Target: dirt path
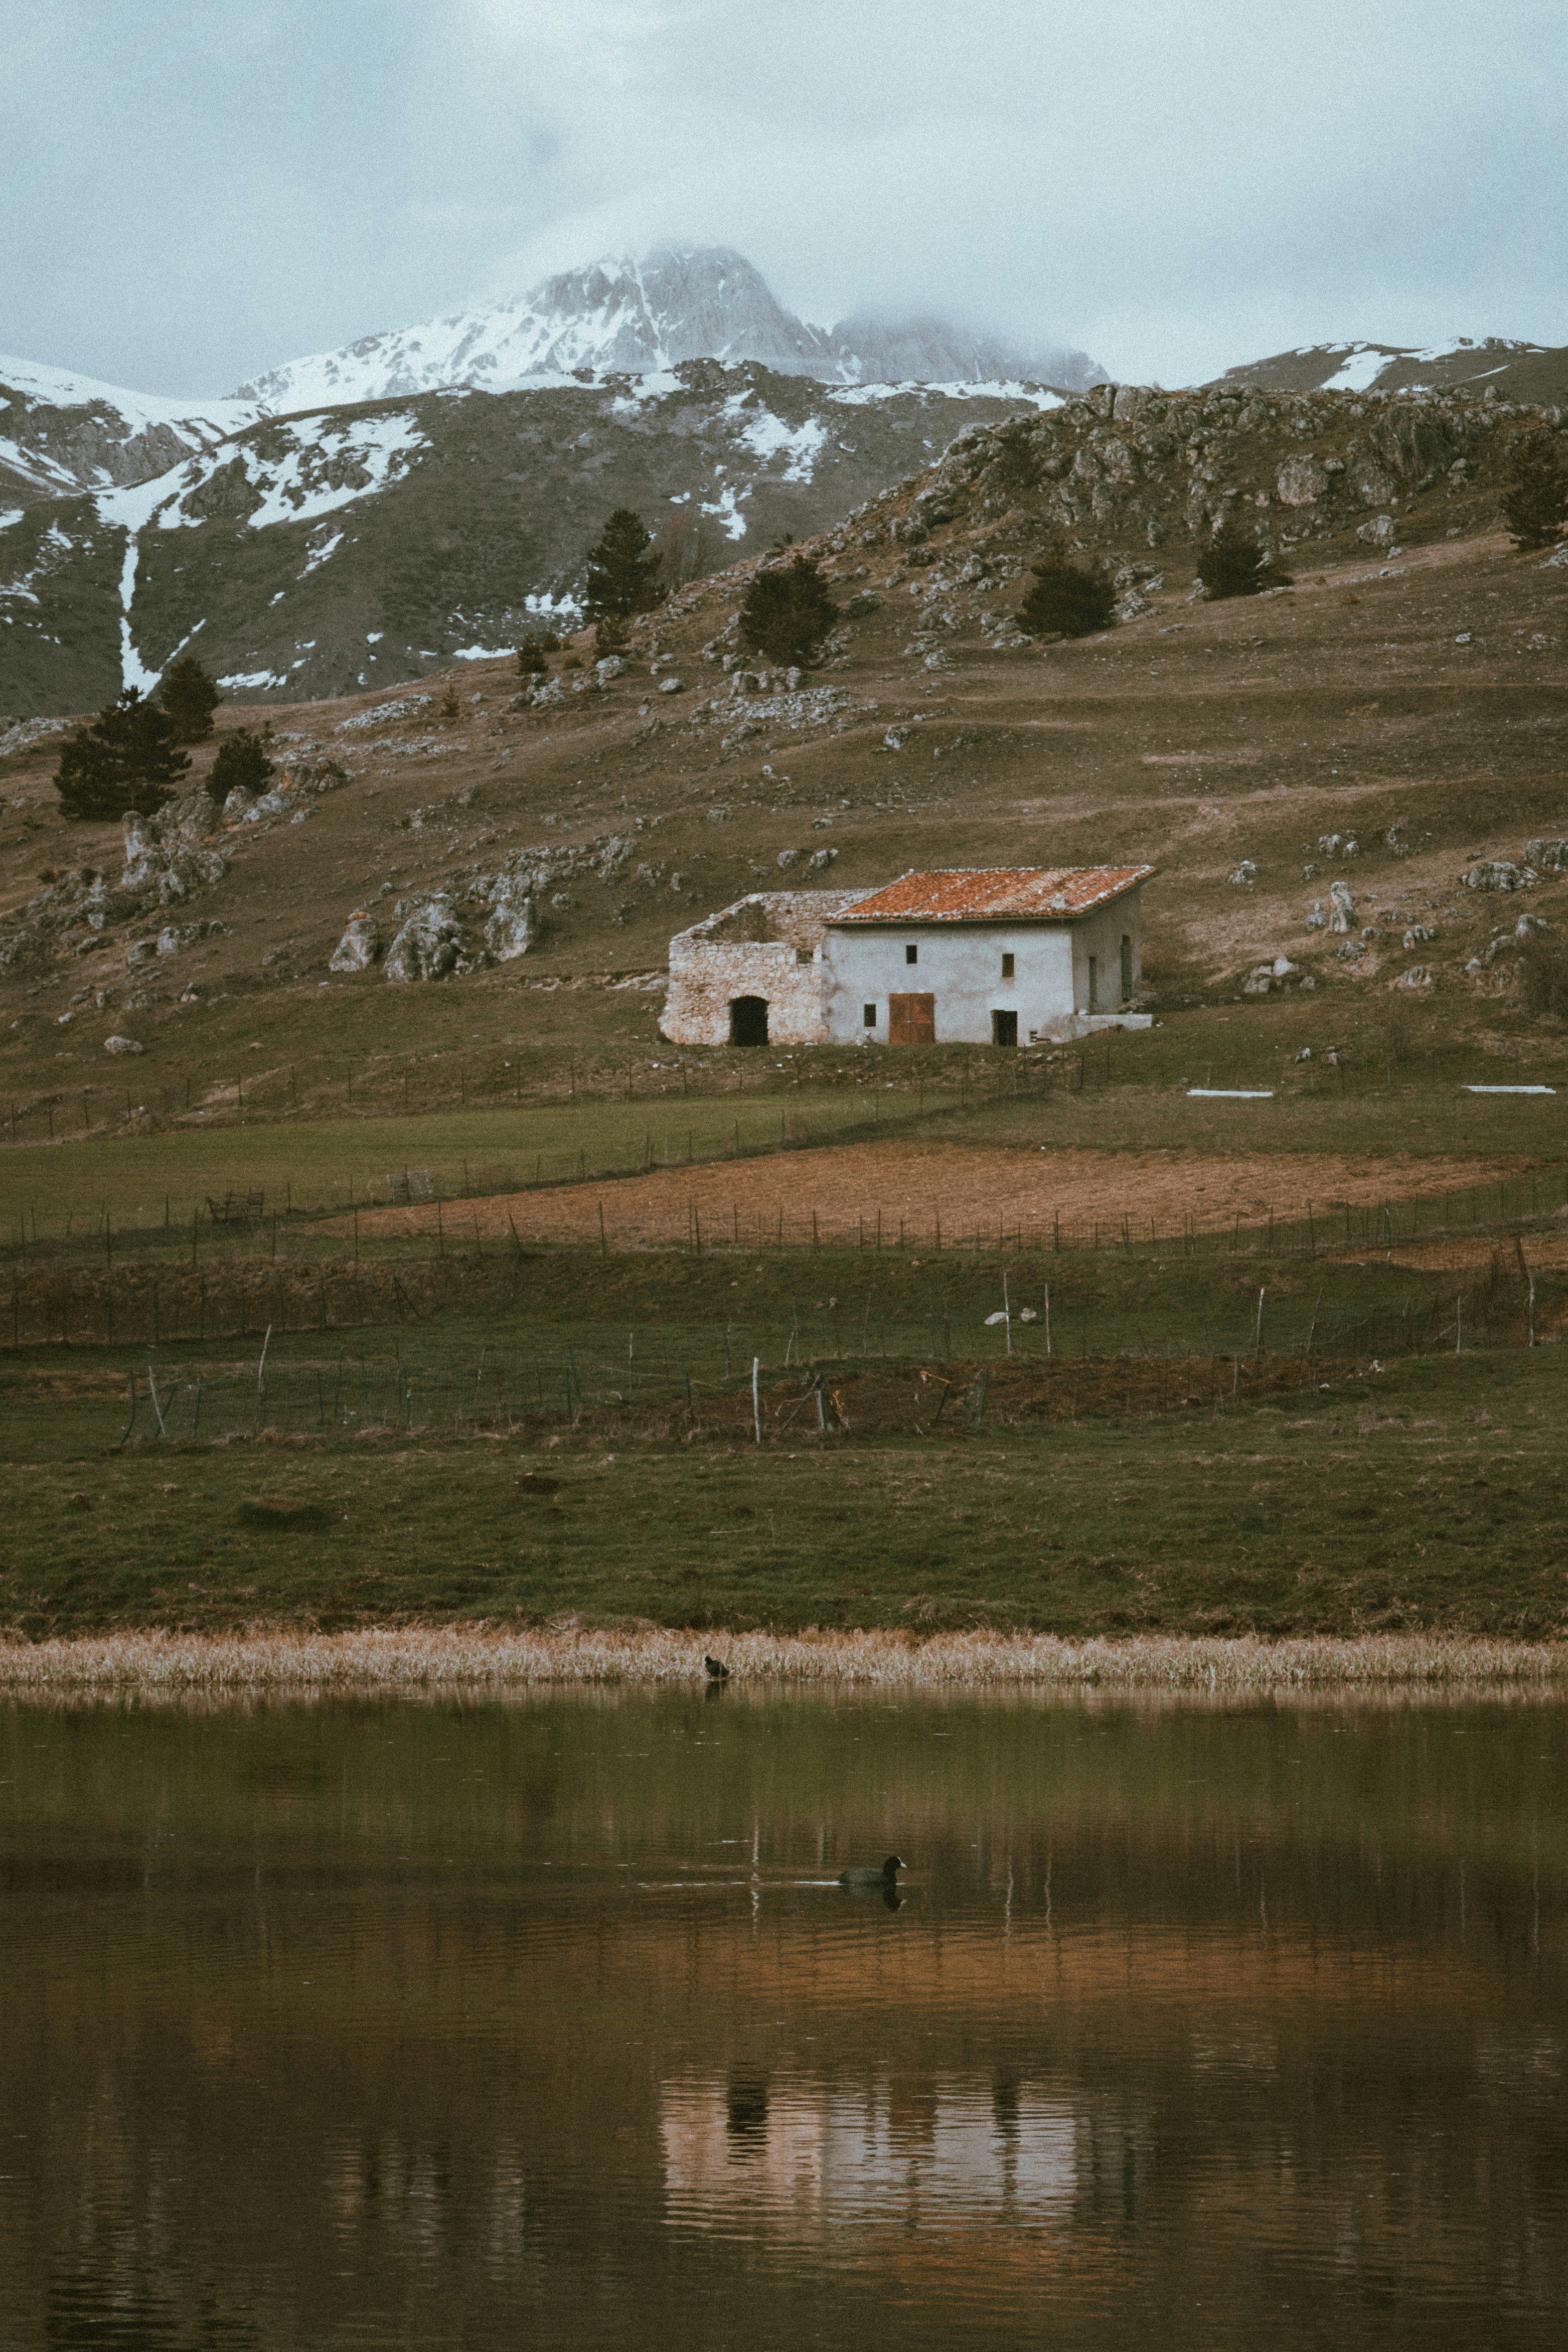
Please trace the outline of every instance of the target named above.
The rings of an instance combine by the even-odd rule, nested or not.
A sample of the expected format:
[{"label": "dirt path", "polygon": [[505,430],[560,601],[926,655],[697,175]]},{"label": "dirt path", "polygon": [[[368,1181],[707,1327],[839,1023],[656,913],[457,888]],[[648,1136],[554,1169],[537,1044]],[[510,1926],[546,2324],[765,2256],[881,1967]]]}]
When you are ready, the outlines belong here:
[{"label": "dirt path", "polygon": [[415,1207],[360,1212],[361,1234],[435,1234],[437,1223],[456,1242],[472,1234],[559,1242],[597,1242],[602,1234],[612,1246],[686,1242],[700,1223],[703,1240],[751,1243],[811,1240],[841,1244],[879,1233],[886,1244],[944,1244],[1020,1237],[1049,1244],[1059,1226],[1063,1245],[1121,1234],[1124,1217],[1135,1239],[1262,1222],[1336,1213],[1527,1175],[1534,1162],[1515,1159],[1488,1160],[1323,1154],[1204,1156],[1185,1152],[998,1150],[942,1143],[890,1142],[800,1150],[756,1160],[658,1170],[637,1177]]}]

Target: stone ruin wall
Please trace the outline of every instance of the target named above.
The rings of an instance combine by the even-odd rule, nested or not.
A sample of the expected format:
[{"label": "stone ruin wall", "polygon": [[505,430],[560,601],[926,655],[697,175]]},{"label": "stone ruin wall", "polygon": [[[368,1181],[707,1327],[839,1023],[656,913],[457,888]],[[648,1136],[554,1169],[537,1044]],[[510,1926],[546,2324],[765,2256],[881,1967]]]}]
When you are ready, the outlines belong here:
[{"label": "stone ruin wall", "polygon": [[730,1042],[730,1003],[744,995],[767,1001],[770,1045],[804,1045],[827,1042],[821,947],[826,924],[865,892],[757,893],[671,939],[670,982],[660,1028],[673,1044],[718,1046]]}]

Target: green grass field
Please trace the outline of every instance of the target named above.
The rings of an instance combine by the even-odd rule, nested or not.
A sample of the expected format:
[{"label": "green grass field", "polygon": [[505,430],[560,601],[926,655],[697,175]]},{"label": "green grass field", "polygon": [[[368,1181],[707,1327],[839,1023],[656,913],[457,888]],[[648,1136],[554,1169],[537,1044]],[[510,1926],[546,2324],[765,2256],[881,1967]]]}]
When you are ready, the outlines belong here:
[{"label": "green grass field", "polygon": [[106,1206],[118,1223],[149,1230],[163,1223],[188,1225],[193,1208],[229,1192],[264,1192],[267,1210],[333,1208],[387,1196],[387,1177],[424,1171],[446,1195],[496,1190],[641,1169],[649,1152],[657,1162],[711,1158],[818,1136],[824,1140],[872,1117],[869,1108],[842,1095],[797,1091],[787,1095],[726,1095],[625,1103],[603,1098],[522,1107],[470,1108],[400,1117],[279,1121],[16,1147],[0,1153],[0,1203],[7,1219],[25,1217],[43,1234],[60,1234],[67,1220],[97,1222]]},{"label": "green grass field", "polygon": [[1294,1633],[1432,1629],[1554,1636],[1568,1613],[1568,1512],[1560,1433],[1568,1402],[1568,1350],[1547,1349],[1394,1361],[1385,1371],[1235,1412],[1206,1409],[1030,1431],[984,1428],[873,1444],[606,1444],[604,1433],[353,1439],[112,1448],[103,1400],[7,1394],[3,1420],[9,1506],[0,1581],[0,1619],[24,1637],[152,1623],[205,1630],[260,1620],[321,1625],[461,1618],[539,1622],[560,1612],[704,1626],[1015,1624],[1060,1632],[1179,1631]]}]

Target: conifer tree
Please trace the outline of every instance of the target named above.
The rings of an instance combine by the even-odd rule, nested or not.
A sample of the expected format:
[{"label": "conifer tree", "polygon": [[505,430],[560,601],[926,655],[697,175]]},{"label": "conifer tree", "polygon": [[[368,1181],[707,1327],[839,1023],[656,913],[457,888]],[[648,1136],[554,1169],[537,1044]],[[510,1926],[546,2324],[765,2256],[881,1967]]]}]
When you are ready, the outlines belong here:
[{"label": "conifer tree", "polygon": [[549,667],[548,655],[543,645],[536,635],[530,633],[522,640],[517,650],[516,665],[519,677],[525,679],[547,674]]},{"label": "conifer tree", "polygon": [[55,782],[63,815],[81,821],[114,820],[127,814],[152,814],[170,800],[191,763],[178,748],[174,720],[156,703],[146,701],[133,686],[88,724],[75,729],[62,746]]},{"label": "conifer tree", "polygon": [[221,744],[207,779],[206,788],[212,798],[221,804],[232,790],[255,797],[267,792],[277,771],[261,737],[244,726],[226,737]]},{"label": "conifer tree", "polygon": [[599,540],[587,552],[583,609],[585,619],[594,623],[605,616],[625,620],[660,603],[665,593],[658,583],[659,558],[648,554],[650,537],[640,518],[630,509],[622,509],[613,511]]},{"label": "conifer tree", "polygon": [[1568,458],[1560,444],[1544,431],[1530,435],[1518,448],[1502,501],[1503,513],[1517,547],[1522,550],[1544,547],[1558,542],[1563,522],[1568,520]]},{"label": "conifer tree", "polygon": [[1074,563],[1060,540],[1047,546],[1031,566],[1031,583],[1016,617],[1019,627],[1031,635],[1086,636],[1110,628],[1114,617],[1114,589],[1100,565]]},{"label": "conifer tree", "polygon": [[739,631],[742,643],[748,650],[764,653],[780,665],[805,666],[834,625],[838,612],[822,578],[816,560],[797,553],[788,564],[769,564],[755,572],[739,611]]},{"label": "conifer tree", "polygon": [[1260,593],[1266,589],[1291,585],[1291,576],[1272,563],[1268,554],[1235,525],[1227,523],[1215,534],[1203,552],[1196,566],[1197,577],[1205,590],[1206,601],[1217,601]]},{"label": "conifer tree", "polygon": [[217,685],[193,655],[186,654],[168,665],[157,687],[157,698],[174,724],[176,740],[188,744],[204,740],[212,733],[213,713],[222,699]]}]

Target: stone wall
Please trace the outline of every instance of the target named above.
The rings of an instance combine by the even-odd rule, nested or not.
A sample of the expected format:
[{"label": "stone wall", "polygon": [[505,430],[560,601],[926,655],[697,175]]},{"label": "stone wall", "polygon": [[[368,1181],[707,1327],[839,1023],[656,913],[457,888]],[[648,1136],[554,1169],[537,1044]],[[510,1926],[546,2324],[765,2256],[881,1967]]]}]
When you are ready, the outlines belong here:
[{"label": "stone wall", "polygon": [[742,997],[761,998],[768,1006],[768,1043],[774,1045],[825,1043],[828,1035],[823,1000],[822,943],[827,922],[865,893],[853,891],[755,894],[706,919],[670,941],[670,981],[660,1028],[674,1044],[722,1046],[731,1041],[731,1003]]}]

